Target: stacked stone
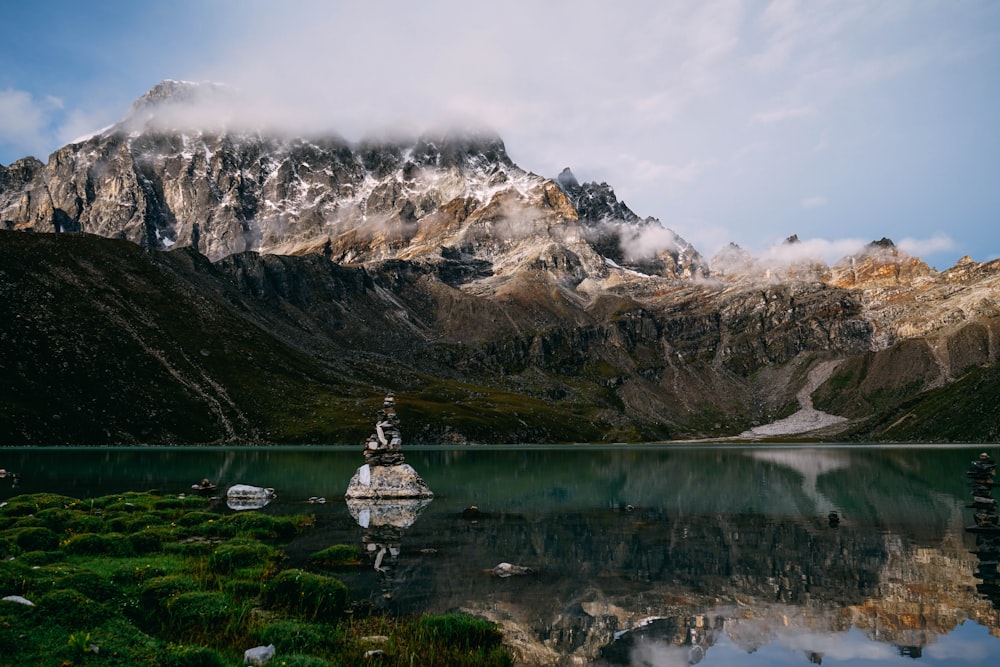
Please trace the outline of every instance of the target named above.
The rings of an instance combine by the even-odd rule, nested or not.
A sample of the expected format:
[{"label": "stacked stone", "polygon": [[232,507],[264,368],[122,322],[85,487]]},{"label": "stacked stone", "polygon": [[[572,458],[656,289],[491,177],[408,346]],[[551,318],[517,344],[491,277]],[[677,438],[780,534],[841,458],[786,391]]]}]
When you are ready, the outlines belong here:
[{"label": "stacked stone", "polygon": [[[401,448],[402,441],[393,393],[389,392],[385,398],[376,423],[375,432],[366,441],[364,447],[365,463],[357,469],[348,486],[345,497],[349,499],[429,499],[434,495],[411,465],[405,463]],[[397,509],[379,504],[368,507],[358,507],[357,518],[360,524],[366,527],[375,521],[375,515],[398,514]],[[382,516],[380,520],[385,519],[384,523],[395,523],[406,516]]]},{"label": "stacked stone", "polygon": [[375,431],[367,440],[365,444],[365,462],[371,466],[396,466],[404,463],[404,458],[401,448],[402,441],[398,415],[396,414],[394,393],[389,391],[384,399],[382,409],[378,411]]}]

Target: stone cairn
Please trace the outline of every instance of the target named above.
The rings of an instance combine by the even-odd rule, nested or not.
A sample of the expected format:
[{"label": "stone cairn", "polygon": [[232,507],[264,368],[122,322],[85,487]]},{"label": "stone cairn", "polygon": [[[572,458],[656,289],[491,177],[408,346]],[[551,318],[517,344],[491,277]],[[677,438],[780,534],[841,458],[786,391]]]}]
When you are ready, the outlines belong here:
[{"label": "stone cairn", "polygon": [[365,531],[363,538],[364,551],[373,562],[374,569],[379,573],[383,601],[392,599],[392,590],[395,583],[394,568],[401,551],[402,532],[408,528],[431,500],[433,494],[420,476],[404,459],[401,449],[402,439],[395,407],[395,396],[390,390],[385,397],[377,416],[374,433],[364,442],[365,463],[357,470],[349,483],[345,496],[348,509],[352,516]]},{"label": "stone cairn", "polygon": [[[349,484],[345,497],[352,499],[422,499],[431,498],[433,494],[419,475],[410,465],[405,463],[401,449],[402,441],[398,417],[395,410],[395,397],[392,392],[388,392],[378,413],[374,433],[365,441],[364,450],[365,463],[356,472]],[[374,522],[402,524],[411,508],[407,505],[398,503],[356,508],[359,512],[366,511],[366,515]]]},{"label": "stone cairn", "polygon": [[393,392],[389,391],[384,399],[382,409],[378,410],[375,432],[369,436],[365,444],[365,462],[372,466],[392,466],[404,464],[404,457],[401,449],[402,438],[399,426],[399,419],[395,409],[395,397]]}]

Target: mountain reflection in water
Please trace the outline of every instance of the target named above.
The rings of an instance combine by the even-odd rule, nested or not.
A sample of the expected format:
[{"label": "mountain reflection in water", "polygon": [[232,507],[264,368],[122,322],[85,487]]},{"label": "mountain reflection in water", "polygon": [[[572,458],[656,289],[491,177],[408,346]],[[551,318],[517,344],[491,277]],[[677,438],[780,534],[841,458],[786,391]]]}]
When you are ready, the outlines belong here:
[{"label": "mountain reflection in water", "polygon": [[[994,665],[1000,652],[1000,602],[996,586],[982,580],[984,551],[964,528],[972,522],[963,470],[981,448],[767,448],[707,447],[559,448],[407,448],[407,459],[437,493],[408,526],[391,526],[392,535],[376,535],[357,518],[376,514],[344,504],[342,494],[361,457],[358,448],[248,450],[7,450],[0,465],[22,471],[21,489],[2,489],[4,497],[43,490],[81,497],[132,489],[178,493],[206,475],[222,485],[249,483],[276,489],[277,498],[264,512],[314,514],[318,522],[286,548],[291,566],[304,563],[309,554],[334,544],[377,545],[379,571],[369,566],[343,576],[355,597],[369,597],[379,607],[404,613],[468,612],[498,622],[523,663],[561,665],[728,665],[889,664]],[[501,561],[530,567],[531,574],[501,578],[491,572]],[[328,498],[324,506],[306,503],[313,495]],[[462,513],[474,504],[479,513]]]}]

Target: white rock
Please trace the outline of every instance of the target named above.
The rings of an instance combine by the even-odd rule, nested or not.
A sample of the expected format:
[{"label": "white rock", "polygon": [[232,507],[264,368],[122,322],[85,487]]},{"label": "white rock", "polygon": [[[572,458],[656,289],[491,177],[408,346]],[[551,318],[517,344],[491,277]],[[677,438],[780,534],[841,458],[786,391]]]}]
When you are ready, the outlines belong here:
[{"label": "white rock", "polygon": [[269,661],[275,654],[275,646],[272,644],[265,646],[259,646],[254,648],[248,649],[244,652],[244,665],[251,665],[255,667],[260,667]]},{"label": "white rock", "polygon": [[409,464],[404,463],[399,465],[389,466],[370,466],[366,464],[360,467],[350,481],[344,497],[351,498],[431,498],[433,494],[419,475]]},{"label": "white rock", "polygon": [[504,578],[516,575],[522,575],[529,574],[533,572],[531,568],[523,566],[510,564],[511,563],[503,562],[493,568],[492,573],[499,577]]},{"label": "white rock", "polygon": [[10,595],[2,598],[2,600],[21,604],[29,606],[35,606],[33,602],[21,596],[15,595]]},{"label": "white rock", "polygon": [[227,506],[231,509],[236,510],[259,509],[265,506],[277,497],[273,488],[266,488],[242,484],[238,484],[230,487],[227,491]]}]

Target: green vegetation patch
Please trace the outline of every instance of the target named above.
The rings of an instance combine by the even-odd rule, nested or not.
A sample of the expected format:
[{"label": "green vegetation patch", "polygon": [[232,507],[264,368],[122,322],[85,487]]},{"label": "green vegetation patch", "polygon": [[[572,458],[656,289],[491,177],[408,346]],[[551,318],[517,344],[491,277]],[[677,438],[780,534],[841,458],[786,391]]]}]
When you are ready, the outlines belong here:
[{"label": "green vegetation patch", "polygon": [[53,531],[46,527],[35,527],[17,528],[7,531],[6,537],[14,542],[19,549],[26,552],[31,551],[44,551],[57,549],[59,545],[59,536]]},{"label": "green vegetation patch", "polygon": [[[314,523],[314,517],[277,517],[255,512],[228,514],[208,512],[205,499],[177,504],[148,493],[128,493],[85,501],[45,494],[15,497],[0,512],[0,518],[11,520],[0,540],[0,586],[6,594],[24,596],[36,606],[0,601],[0,652],[9,663],[55,667],[89,664],[111,667],[160,666],[215,666],[239,664],[247,646],[275,644],[283,666],[320,667],[356,665],[509,666],[513,663],[494,625],[458,614],[426,619],[368,616],[351,609],[349,592],[340,580],[308,569],[275,570],[284,556],[283,545]],[[335,545],[312,555],[307,568],[352,566],[361,560],[356,545]],[[379,647],[364,638],[373,635],[387,635]],[[377,658],[366,657],[367,650],[383,650]]]},{"label": "green vegetation patch", "polygon": [[266,544],[249,541],[222,544],[214,550],[209,559],[209,566],[212,571],[218,574],[231,574],[239,569],[254,568],[268,570],[284,555],[282,551]]},{"label": "green vegetation patch", "polygon": [[65,541],[62,547],[67,554],[84,555],[107,555],[117,557],[129,557],[135,555],[135,551],[130,540],[120,533],[97,534],[92,532],[72,536]]},{"label": "green vegetation patch", "polygon": [[[365,664],[363,656],[367,650],[382,650],[381,665],[402,665],[412,664],[446,667],[463,665],[489,667],[513,667],[514,663],[511,653],[501,645],[502,637],[498,627],[492,622],[460,614],[449,614],[442,616],[432,616],[419,619],[400,619],[378,616],[358,620],[352,624],[345,654],[354,659],[345,659],[344,664],[358,665]],[[384,637],[386,641],[374,641],[379,637]]]},{"label": "green vegetation patch", "polygon": [[950,385],[921,393],[900,403],[892,404],[856,428],[850,435],[851,439],[906,442],[975,442],[992,443],[1000,441],[1000,366],[973,370]]},{"label": "green vegetation patch", "polygon": [[39,493],[37,494],[27,494],[15,497],[9,500],[3,510],[3,515],[8,517],[33,515],[44,509],[53,508],[65,509],[77,506],[79,501],[62,495],[54,494]]},{"label": "green vegetation patch", "polygon": [[242,623],[249,618],[250,606],[245,602],[238,602],[221,592],[200,590],[176,594],[165,605],[167,611],[161,631],[170,635],[176,639],[188,642],[211,643],[222,637],[231,636],[235,638],[244,635],[240,632]]},{"label": "green vegetation patch", "polygon": [[306,619],[313,620],[320,618],[336,618],[343,615],[347,608],[348,594],[346,586],[337,579],[296,569],[279,572],[268,585],[264,594],[265,604],[272,608],[280,609]]},{"label": "green vegetation patch", "polygon": [[430,634],[434,639],[447,644],[463,647],[467,649],[488,649],[500,646],[502,637],[495,623],[461,614],[448,614],[440,616],[423,617],[418,624],[420,629]]},{"label": "green vegetation patch", "polygon": [[88,629],[98,626],[109,618],[113,612],[103,605],[72,589],[63,589],[53,591],[42,596],[36,603],[38,615],[48,623],[62,626],[69,629],[77,628]]},{"label": "green vegetation patch", "polygon": [[359,548],[355,545],[337,544],[309,555],[309,561],[313,566],[334,569],[356,566],[360,564],[361,553]]},{"label": "green vegetation patch", "polygon": [[207,647],[186,645],[177,645],[171,644],[166,650],[163,658],[162,667],[226,667],[228,663],[218,651]]},{"label": "green vegetation patch", "polygon": [[121,587],[113,583],[110,579],[92,571],[82,571],[69,574],[59,579],[56,583],[60,588],[76,590],[90,599],[100,602],[108,602],[122,597],[123,592]]},{"label": "green vegetation patch", "polygon": [[328,655],[336,652],[344,644],[344,632],[341,626],[319,623],[311,623],[284,619],[274,621],[260,629],[256,637],[261,645],[274,645],[277,651],[283,654],[287,653]]}]

